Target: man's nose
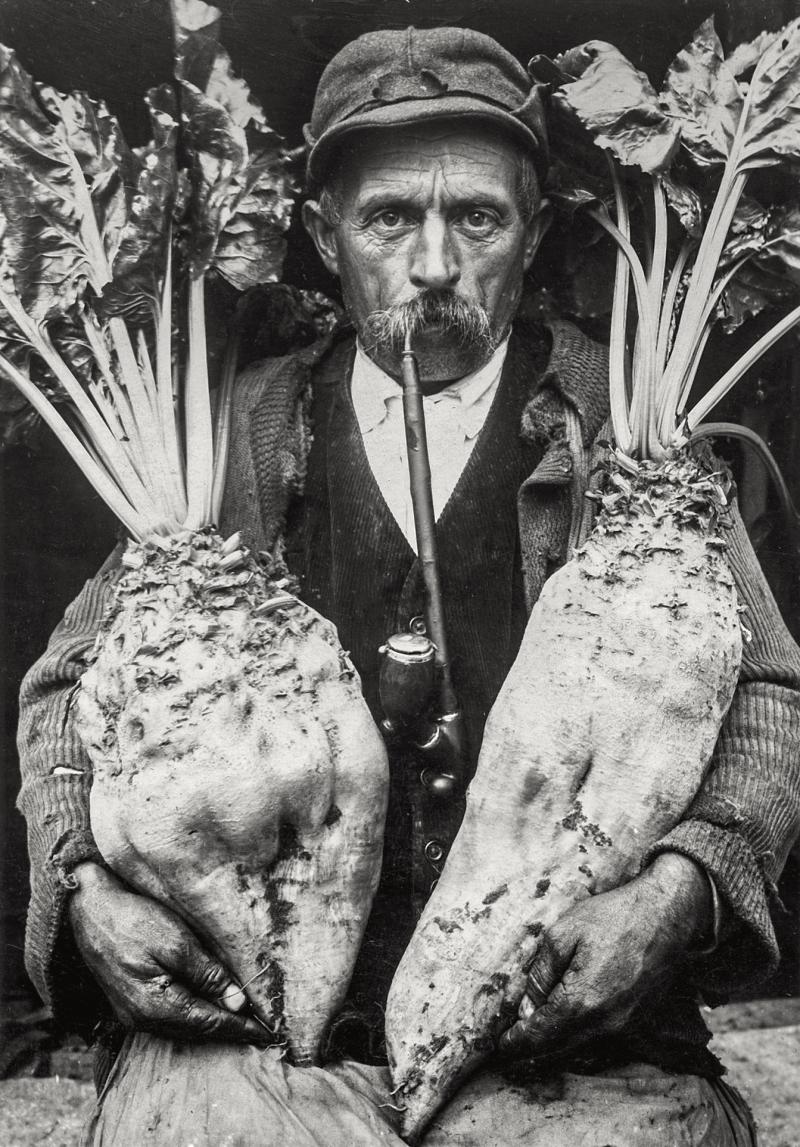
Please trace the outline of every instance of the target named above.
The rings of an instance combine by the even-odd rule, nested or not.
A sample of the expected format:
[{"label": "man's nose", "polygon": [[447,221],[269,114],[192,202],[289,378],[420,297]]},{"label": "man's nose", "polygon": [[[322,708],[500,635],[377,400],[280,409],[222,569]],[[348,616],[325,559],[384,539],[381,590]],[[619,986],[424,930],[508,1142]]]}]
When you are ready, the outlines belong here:
[{"label": "man's nose", "polygon": [[412,253],[409,277],[414,286],[421,288],[442,288],[453,287],[460,278],[460,269],[456,252],[444,220],[437,218],[425,220],[419,229]]}]

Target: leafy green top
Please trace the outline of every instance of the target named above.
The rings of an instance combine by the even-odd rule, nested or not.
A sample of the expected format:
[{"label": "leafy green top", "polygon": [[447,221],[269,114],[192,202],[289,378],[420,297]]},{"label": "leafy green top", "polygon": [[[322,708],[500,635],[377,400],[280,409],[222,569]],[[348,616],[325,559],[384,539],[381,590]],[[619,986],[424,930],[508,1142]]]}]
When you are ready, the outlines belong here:
[{"label": "leafy green top", "polygon": [[[116,119],[101,101],[35,84],[9,49],[0,45],[0,233],[0,377],[15,385],[49,424],[113,510],[136,537],[204,525],[218,514],[225,450],[213,446],[205,341],[203,286],[207,276],[221,276],[238,291],[279,279],[293,200],[286,152],[218,41],[220,11],[200,0],[171,0],[175,33],[175,81],[146,93],[153,138],[141,149],[128,148]],[[225,446],[225,400],[215,438]],[[178,315],[180,339],[173,339],[173,315]],[[175,421],[183,407],[185,427]]]},{"label": "leafy green top", "polygon": [[[800,202],[789,174],[800,165],[800,19],[726,55],[710,18],[671,64],[660,92],[613,46],[592,40],[552,61],[536,56],[529,65],[533,79],[550,87],[555,157],[552,199],[569,212],[586,211],[618,246],[611,338],[611,400],[616,446],[632,457],[659,459],[681,442],[757,358],[800,318],[796,307],[751,348],[699,404],[686,406],[711,326],[720,318],[729,330],[771,305],[796,301],[800,272]],[[630,283],[635,293],[635,323],[628,320]],[[607,171],[599,163],[598,147],[606,154]],[[765,168],[773,173],[769,181],[758,177]]]}]

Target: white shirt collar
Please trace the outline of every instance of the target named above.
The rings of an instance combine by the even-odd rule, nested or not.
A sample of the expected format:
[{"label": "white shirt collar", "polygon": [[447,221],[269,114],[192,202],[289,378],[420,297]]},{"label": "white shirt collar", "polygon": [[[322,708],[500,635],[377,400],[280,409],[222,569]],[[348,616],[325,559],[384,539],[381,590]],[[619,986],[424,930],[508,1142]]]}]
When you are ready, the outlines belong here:
[{"label": "white shirt collar", "polygon": [[[367,356],[359,342],[353,367],[351,389],[353,402],[358,422],[363,434],[381,423],[387,416],[389,402],[402,399],[402,387]],[[507,336],[486,363],[476,371],[456,381],[437,394],[429,397],[426,401],[435,403],[443,399],[458,400],[463,408],[469,408],[475,405],[498,380],[504,363],[508,347]]]}]

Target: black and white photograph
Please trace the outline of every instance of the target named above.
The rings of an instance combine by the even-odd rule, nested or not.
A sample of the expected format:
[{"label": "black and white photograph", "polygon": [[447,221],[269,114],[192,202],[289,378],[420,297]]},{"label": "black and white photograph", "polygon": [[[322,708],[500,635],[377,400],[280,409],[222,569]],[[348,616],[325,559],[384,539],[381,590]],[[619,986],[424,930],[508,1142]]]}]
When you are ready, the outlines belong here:
[{"label": "black and white photograph", "polygon": [[799,1147],[800,1114],[800,0],[0,0],[0,700],[0,1144],[25,1147]]}]

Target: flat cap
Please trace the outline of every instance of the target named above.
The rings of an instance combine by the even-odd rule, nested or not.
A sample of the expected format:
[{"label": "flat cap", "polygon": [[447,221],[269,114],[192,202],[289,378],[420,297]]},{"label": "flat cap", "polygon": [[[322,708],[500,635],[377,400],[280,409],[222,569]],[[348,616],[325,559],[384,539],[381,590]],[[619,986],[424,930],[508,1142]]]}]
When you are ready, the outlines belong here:
[{"label": "flat cap", "polygon": [[387,30],[368,33],[349,43],[330,61],[319,81],[310,122],[303,129],[308,148],[307,175],[311,187],[320,184],[335,148],[344,136],[362,128],[410,125],[419,121],[467,116],[500,124],[530,150],[541,178],[547,169],[547,138],[542,100],[521,64],[491,37],[470,29],[454,28],[418,29],[411,27],[404,30]]}]

